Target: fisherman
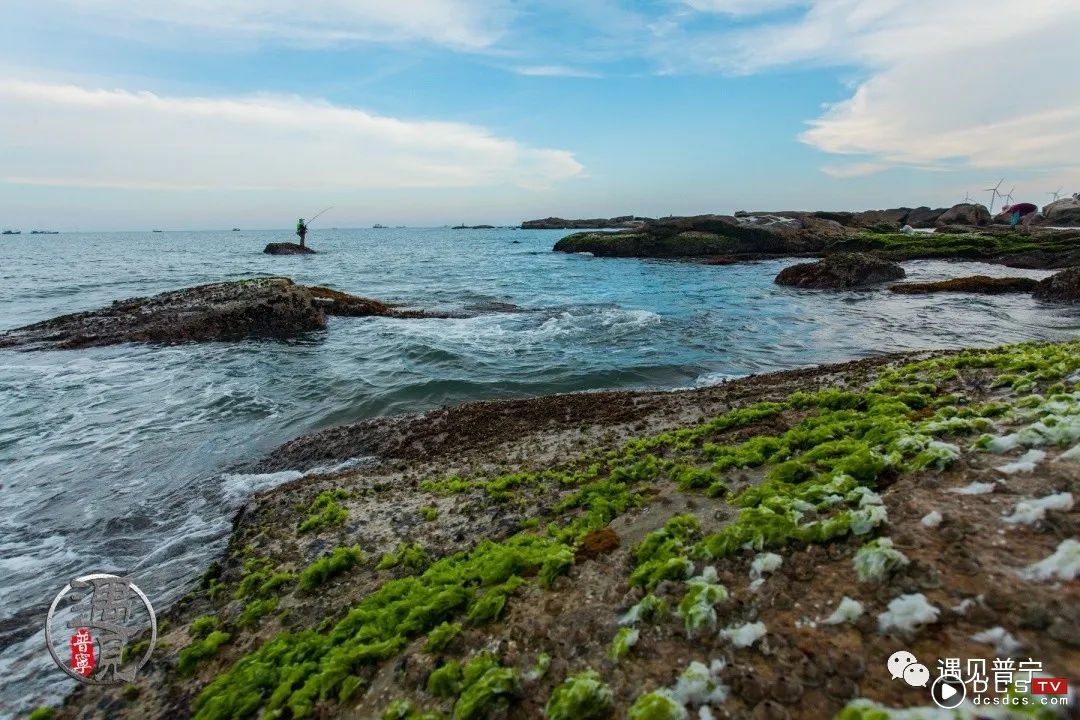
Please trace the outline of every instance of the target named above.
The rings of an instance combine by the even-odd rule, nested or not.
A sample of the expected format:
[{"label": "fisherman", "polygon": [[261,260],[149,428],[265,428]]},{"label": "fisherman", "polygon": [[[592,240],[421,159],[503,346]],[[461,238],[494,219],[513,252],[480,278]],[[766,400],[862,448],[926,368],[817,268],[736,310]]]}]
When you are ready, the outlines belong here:
[{"label": "fisherman", "polygon": [[297,223],[296,233],[300,238],[300,246],[303,247],[305,246],[305,239],[308,229],[304,219],[300,218]]},{"label": "fisherman", "polygon": [[1020,223],[1021,219],[1038,211],[1038,207],[1031,203],[1019,203],[1005,206],[1002,210],[1002,214],[1008,214],[1009,218],[1009,223],[1012,227],[1016,227]]}]

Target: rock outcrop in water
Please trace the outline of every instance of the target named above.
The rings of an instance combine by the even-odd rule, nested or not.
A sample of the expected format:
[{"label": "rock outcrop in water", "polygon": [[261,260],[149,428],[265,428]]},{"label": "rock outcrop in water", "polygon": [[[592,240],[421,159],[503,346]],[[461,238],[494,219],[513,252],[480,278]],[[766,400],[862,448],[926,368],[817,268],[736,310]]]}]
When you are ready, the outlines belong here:
[{"label": "rock outcrop in water", "polygon": [[1019,293],[1031,293],[1040,281],[1031,278],[1017,277],[996,278],[980,275],[932,282],[914,283],[900,283],[891,285],[889,289],[893,292],[904,294],[915,294],[945,292],[954,292],[988,294]]},{"label": "rock outcrop in water", "polygon": [[326,314],[350,316],[431,317],[422,311],[399,308],[382,302],[320,287],[311,288],[295,284],[291,279],[278,277],[216,283],[163,293],[149,298],[136,298],[115,302],[109,307],[94,311],[70,314],[0,334],[0,348],[51,349],[72,349],[135,342],[170,344],[262,338],[284,339],[326,328]]},{"label": "rock outcrop in water", "polygon": [[784,269],[775,278],[775,284],[810,289],[839,289],[866,286],[903,278],[906,274],[903,268],[897,263],[867,254],[857,253],[837,253],[829,256],[819,262],[798,264]]},{"label": "rock outcrop in water", "polygon": [[1034,290],[1033,295],[1036,299],[1054,302],[1073,303],[1080,303],[1080,265],[1058,273],[1040,282]]},{"label": "rock outcrop in water", "polygon": [[[1005,227],[957,225],[943,225],[934,233],[902,232],[890,224],[898,217],[891,210],[860,214],[819,212],[811,213],[793,212],[741,214],[737,217],[713,215],[666,218],[644,222],[639,228],[618,231],[573,233],[561,239],[553,246],[555,251],[592,254],[599,257],[636,257],[684,259],[721,264],[781,257],[825,256],[840,252],[873,252],[889,260],[900,261],[922,258],[971,259],[1019,267],[1047,269],[1067,267],[1080,262],[1080,232],[1073,230],[1055,230],[1026,227],[1020,230]],[[982,221],[955,207],[951,220]],[[856,222],[879,223],[873,228],[859,227]],[[923,211],[920,207],[907,214]]]},{"label": "rock outcrop in water", "polygon": [[524,221],[520,224],[521,229],[592,229],[637,227],[650,219],[634,216],[620,216],[611,218],[567,219],[555,217],[550,217],[542,219]]},{"label": "rock outcrop in water", "polygon": [[282,242],[278,243],[269,243],[264,249],[264,254],[279,255],[291,255],[314,254],[317,252],[306,245],[302,246],[296,243],[290,242]]}]

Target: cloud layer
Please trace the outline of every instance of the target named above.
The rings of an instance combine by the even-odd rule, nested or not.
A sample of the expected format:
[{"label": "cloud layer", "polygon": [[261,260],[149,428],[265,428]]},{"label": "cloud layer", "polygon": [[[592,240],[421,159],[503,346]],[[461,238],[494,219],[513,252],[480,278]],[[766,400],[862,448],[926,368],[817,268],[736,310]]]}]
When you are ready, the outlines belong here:
[{"label": "cloud layer", "polygon": [[0,80],[0,153],[5,159],[0,180],[21,184],[170,189],[377,188],[470,187],[504,185],[540,188],[581,173],[582,167],[568,151],[529,147],[513,140],[497,137],[480,127],[456,123],[402,120],[294,97],[266,96],[232,99],[165,97],[155,94]]},{"label": "cloud layer", "polygon": [[[827,153],[856,156],[849,167],[830,166],[827,171],[834,176],[853,176],[896,166],[1050,169],[1080,167],[1080,86],[1072,81],[1076,64],[1075,38],[1080,31],[1080,5],[1072,0],[1033,0],[1021,6],[1009,0],[815,0],[794,20],[760,23],[746,28],[678,43],[685,51],[675,60],[697,69],[749,74],[816,65],[853,68],[864,76],[848,99],[828,106],[800,139]],[[736,13],[747,5],[740,0],[687,0],[692,7]]]},{"label": "cloud layer", "polygon": [[152,23],[159,27],[211,33],[221,37],[241,38],[298,45],[328,45],[359,41],[395,42],[408,41],[425,41],[463,50],[474,50],[490,46],[501,36],[510,11],[504,0],[303,0],[40,0],[63,13],[79,12],[87,19],[106,20],[113,28],[140,23]]}]

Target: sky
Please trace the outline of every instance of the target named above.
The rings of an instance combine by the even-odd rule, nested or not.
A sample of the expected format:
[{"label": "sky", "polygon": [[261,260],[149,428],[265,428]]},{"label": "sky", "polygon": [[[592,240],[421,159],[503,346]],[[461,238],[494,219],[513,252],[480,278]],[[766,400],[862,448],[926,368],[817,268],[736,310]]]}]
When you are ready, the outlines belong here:
[{"label": "sky", "polygon": [[280,228],[329,205],[334,226],[478,224],[515,224],[528,218],[728,213],[738,210],[847,209],[953,205],[970,197],[987,204],[993,184],[1018,201],[1049,203],[1052,192],[1080,192],[1080,44],[1080,4],[1074,0],[725,0],[36,0],[0,0],[0,227],[73,230]]}]

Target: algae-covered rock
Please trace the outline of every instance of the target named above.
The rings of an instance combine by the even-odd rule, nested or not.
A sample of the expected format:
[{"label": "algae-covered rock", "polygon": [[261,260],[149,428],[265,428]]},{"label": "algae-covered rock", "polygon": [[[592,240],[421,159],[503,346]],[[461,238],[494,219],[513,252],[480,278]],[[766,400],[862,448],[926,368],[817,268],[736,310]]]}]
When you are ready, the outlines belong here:
[{"label": "algae-covered rock", "polygon": [[1038,284],[1038,279],[1020,277],[995,278],[987,276],[971,276],[940,281],[920,283],[901,283],[890,286],[892,292],[904,294],[913,294],[943,292],[959,292],[989,294],[1015,293],[1032,292]]},{"label": "algae-covered rock", "polygon": [[1036,299],[1055,302],[1072,303],[1080,303],[1080,265],[1065,270],[1039,282],[1034,290],[1033,295]]},{"label": "algae-covered rock", "polygon": [[897,263],[868,254],[858,253],[837,253],[815,263],[798,264],[784,269],[774,278],[777,284],[802,288],[833,289],[857,287],[880,283],[905,277],[906,273]]}]

